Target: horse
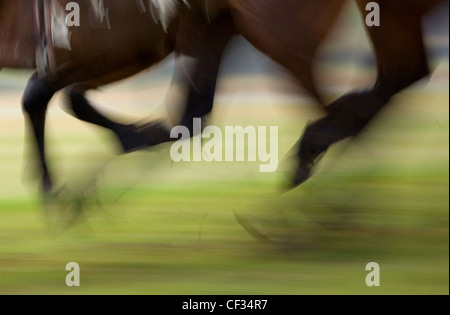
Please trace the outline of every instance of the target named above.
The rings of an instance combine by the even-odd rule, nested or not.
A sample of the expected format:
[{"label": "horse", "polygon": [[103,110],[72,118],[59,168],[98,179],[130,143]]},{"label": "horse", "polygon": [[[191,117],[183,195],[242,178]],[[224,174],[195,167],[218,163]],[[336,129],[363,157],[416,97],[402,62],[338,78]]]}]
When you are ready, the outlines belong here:
[{"label": "horse", "polygon": [[[84,95],[87,90],[92,89],[130,77],[162,60],[172,52],[200,58],[195,71],[203,74],[196,80],[195,91],[191,95],[199,95],[199,99],[210,97],[203,93],[202,87],[211,85],[219,74],[209,69],[218,68],[215,64],[220,62],[222,46],[227,41],[220,39],[212,41],[213,34],[223,34],[224,39],[234,33],[232,26],[223,27],[227,22],[220,22],[223,18],[217,16],[216,22],[211,23],[205,28],[206,23],[189,11],[185,16],[173,17],[174,12],[182,9],[178,7],[188,5],[184,1],[172,0],[152,0],[146,3],[142,1],[81,0],[77,2],[80,8],[80,26],[68,28],[65,18],[66,14],[65,9],[70,2],[65,0],[1,0],[0,5],[0,68],[36,69],[27,84],[22,101],[22,105],[35,140],[40,167],[42,190],[46,193],[53,189],[53,180],[46,162],[44,137],[45,129],[45,119],[48,103],[56,92],[63,88],[68,97],[70,107],[77,118],[111,130],[119,139],[124,153],[170,140],[169,133],[162,124],[152,124],[145,127],[134,125],[126,125],[112,121],[92,107]],[[211,52],[211,57],[207,56],[206,51]],[[194,44],[189,43],[195,36]],[[195,97],[190,102],[197,101]]]},{"label": "horse", "polygon": [[[170,140],[164,130],[156,138],[152,132],[145,134],[146,140],[140,140],[134,126],[117,125],[104,117],[92,108],[82,96],[85,91],[135,73],[138,68],[145,67],[164,58],[171,49],[197,57],[197,62],[188,93],[182,124],[190,128],[194,117],[203,118],[212,111],[214,99],[215,88],[221,57],[228,43],[234,35],[240,34],[258,49],[288,70],[325,111],[324,117],[308,126],[301,139],[298,151],[298,163],[290,188],[297,187],[311,177],[315,166],[330,146],[344,139],[357,137],[396,94],[430,74],[422,30],[422,17],[443,0],[420,0],[413,3],[406,0],[378,0],[381,10],[381,27],[365,26],[372,44],[377,64],[377,79],[374,85],[365,91],[350,92],[330,104],[326,104],[315,82],[314,73],[317,52],[343,8],[346,0],[219,0],[211,2],[207,0],[180,1],[174,4],[179,10],[169,10],[173,18],[163,23],[146,20],[139,24],[148,28],[124,26],[133,39],[125,43],[136,48],[135,41],[144,44],[137,53],[131,55],[134,62],[126,64],[109,59],[97,67],[98,59],[88,62],[84,58],[91,53],[87,51],[84,38],[95,38],[90,44],[103,40],[94,36],[91,29],[77,37],[75,30],[73,37],[73,51],[56,50],[56,72],[58,79],[48,80],[36,75],[32,77],[25,93],[24,108],[31,120],[40,150],[41,161],[46,161],[43,152],[43,123],[47,103],[54,91],[76,83],[69,93],[75,114],[83,120],[103,126],[112,130],[123,140],[129,136],[136,142],[129,147],[135,148],[143,144],[155,145]],[[364,16],[370,0],[356,0],[360,12]],[[36,66],[32,57],[36,50],[31,45],[25,50],[30,58],[27,65]],[[118,20],[129,21],[129,15],[119,10],[115,16]],[[117,46],[117,38],[110,38],[106,46],[121,51]],[[112,8],[128,5],[119,1],[105,1]],[[44,162],[44,183],[50,187],[50,178]],[[165,49],[150,53],[150,46]],[[21,34],[32,42],[31,34]],[[148,36],[143,43],[141,31]],[[22,1],[9,2],[10,9],[14,3]],[[127,49],[125,44],[119,48]],[[115,51],[113,55],[121,55]]]}]

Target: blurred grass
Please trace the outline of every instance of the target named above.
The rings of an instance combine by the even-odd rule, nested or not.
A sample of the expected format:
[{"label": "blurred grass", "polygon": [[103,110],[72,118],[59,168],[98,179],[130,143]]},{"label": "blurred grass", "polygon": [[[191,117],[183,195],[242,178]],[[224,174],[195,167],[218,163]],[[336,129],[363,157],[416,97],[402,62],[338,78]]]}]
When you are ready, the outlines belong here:
[{"label": "blurred grass", "polygon": [[[297,190],[281,195],[281,188],[291,167],[288,160],[283,160],[308,121],[318,113],[307,105],[302,108],[280,101],[273,105],[248,101],[245,105],[239,106],[239,95],[233,100],[219,101],[211,121],[218,125],[280,125],[280,170],[274,174],[259,174],[257,163],[194,163],[170,164],[167,147],[123,156],[113,154],[115,145],[103,131],[81,123],[55,109],[50,113],[48,135],[50,160],[62,191],[45,208],[29,179],[33,169],[28,163],[23,124],[19,108],[20,92],[1,93],[2,108],[8,115],[0,117],[0,218],[0,294],[367,294],[449,294],[448,165],[448,90],[432,90],[425,88],[409,91],[400,96],[395,104],[384,112],[360,140],[333,148],[312,180]],[[81,208],[84,219],[63,233],[47,226],[57,211],[67,215]],[[65,287],[65,265],[73,260],[81,265],[81,288]],[[373,260],[381,265],[381,288],[367,288],[365,265]],[[124,91],[107,92],[101,102],[124,109]],[[256,239],[236,219],[235,214],[241,216],[269,240]],[[145,101],[147,96],[135,91],[131,101]]]}]

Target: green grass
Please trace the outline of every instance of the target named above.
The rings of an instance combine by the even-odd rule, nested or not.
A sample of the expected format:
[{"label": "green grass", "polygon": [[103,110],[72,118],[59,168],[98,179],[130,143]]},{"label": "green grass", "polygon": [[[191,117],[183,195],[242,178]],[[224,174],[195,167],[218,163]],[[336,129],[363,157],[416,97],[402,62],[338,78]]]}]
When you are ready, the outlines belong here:
[{"label": "green grass", "polygon": [[[353,143],[344,143],[331,150],[313,179],[297,190],[284,194],[279,194],[291,164],[283,161],[277,174],[258,174],[256,163],[188,163],[171,165],[166,147],[154,152],[141,152],[119,157],[112,154],[114,146],[103,132],[76,122],[72,118],[58,115],[50,116],[49,143],[51,165],[64,189],[44,206],[36,192],[35,184],[29,181],[31,170],[24,152],[23,128],[20,116],[0,126],[1,151],[0,158],[0,294],[361,294],[449,294],[448,165],[448,93],[434,94],[426,108],[421,102],[428,97],[424,91],[410,93],[382,115],[363,138]],[[253,115],[256,107],[218,108],[214,118],[217,124],[237,124],[280,125],[280,158],[287,154],[310,115],[293,110],[289,105],[279,110],[270,107],[263,114]],[[65,287],[66,263],[77,261],[81,268],[81,288]],[[373,260],[381,265],[381,288],[367,288],[365,265]],[[59,217],[73,213],[83,203],[83,220],[62,232],[55,225]],[[236,220],[237,213],[267,239],[257,238]]]}]

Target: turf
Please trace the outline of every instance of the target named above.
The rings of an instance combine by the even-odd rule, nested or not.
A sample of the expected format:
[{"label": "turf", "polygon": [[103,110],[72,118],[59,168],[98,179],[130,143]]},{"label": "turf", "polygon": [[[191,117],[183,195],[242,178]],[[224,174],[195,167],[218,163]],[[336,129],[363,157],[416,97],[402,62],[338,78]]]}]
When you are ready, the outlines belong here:
[{"label": "turf", "polygon": [[[115,154],[115,142],[103,131],[76,121],[53,106],[48,129],[49,157],[60,191],[51,199],[43,201],[37,193],[36,182],[32,180],[33,168],[28,162],[30,148],[24,138],[24,128],[19,107],[20,91],[1,92],[2,114],[0,118],[0,294],[359,294],[449,294],[448,165],[448,90],[416,89],[407,92],[382,114],[359,140],[340,144],[331,150],[310,182],[290,193],[282,193],[282,188],[291,169],[290,160],[284,160],[307,122],[318,113],[306,104],[302,108],[281,99],[274,104],[252,101],[236,106],[237,100],[221,99],[212,118],[216,125],[279,125],[281,165],[276,174],[259,174],[257,163],[170,163],[167,147],[121,156]],[[73,261],[79,263],[81,270],[81,288],[70,288],[65,286],[66,264]],[[379,263],[381,270],[381,286],[373,289],[366,286],[366,264],[373,261]],[[125,111],[123,102],[128,100],[119,88],[115,95],[92,97]],[[61,221],[66,222],[75,212],[79,215],[72,226],[61,230]],[[145,100],[143,92],[131,91],[132,101]],[[133,114],[142,115],[140,108]]]}]

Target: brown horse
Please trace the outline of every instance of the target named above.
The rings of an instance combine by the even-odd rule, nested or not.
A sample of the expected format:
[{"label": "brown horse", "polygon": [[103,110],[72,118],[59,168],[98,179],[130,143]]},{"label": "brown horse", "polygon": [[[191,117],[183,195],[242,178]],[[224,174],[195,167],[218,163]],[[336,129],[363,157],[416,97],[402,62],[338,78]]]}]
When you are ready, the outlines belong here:
[{"label": "brown horse", "polygon": [[[77,83],[69,92],[74,111],[79,118],[111,129],[118,135],[126,150],[145,145],[151,145],[169,141],[167,133],[157,128],[159,136],[141,137],[134,126],[126,126],[114,123],[102,116],[89,105],[82,95],[84,91],[131,75],[160,60],[173,50],[195,56],[198,60],[192,78],[196,86],[190,85],[184,117],[182,123],[189,127],[193,117],[203,117],[211,111],[214,98],[215,87],[221,56],[228,42],[234,34],[240,33],[257,48],[290,71],[304,88],[326,109],[326,116],[308,127],[301,141],[299,153],[299,165],[292,186],[300,184],[310,177],[313,168],[318,159],[332,144],[349,137],[357,136],[395,94],[429,74],[422,33],[421,17],[440,0],[421,0],[413,2],[404,0],[380,0],[381,14],[381,27],[367,27],[377,60],[378,68],[378,79],[374,87],[365,92],[350,93],[326,107],[314,81],[314,64],[316,53],[340,12],[346,0],[219,0],[213,1],[203,0],[175,1],[176,10],[166,8],[173,18],[167,21],[162,14],[159,19],[154,16],[163,1],[152,1],[149,6],[142,6],[142,1],[105,1],[104,5],[109,7],[111,14],[104,26],[101,20],[98,31],[91,27],[74,29],[71,41],[71,50],[50,46],[51,52],[44,55],[51,61],[45,64],[45,75],[34,75],[29,84],[24,99],[24,106],[34,128],[44,172],[44,186],[51,187],[51,182],[45,162],[43,146],[43,122],[48,101],[57,90]],[[8,42],[7,49],[0,50],[0,65],[5,65],[5,54],[14,48],[21,58],[13,57],[6,58],[6,67],[36,67],[35,58],[40,52],[35,47],[42,47],[42,39],[48,43],[56,38],[52,28],[46,29],[46,36],[32,36],[32,23],[19,24],[18,13],[23,20],[23,9],[27,10],[32,21],[33,9],[29,1],[0,1],[0,24],[17,27],[13,34],[0,30],[0,43]],[[370,1],[356,0],[361,12],[365,14],[367,5]],[[79,1],[83,12],[89,12],[90,1]],[[82,13],[82,25],[89,25],[90,13]],[[16,35],[27,40],[18,43]],[[62,39],[61,46],[67,45],[67,40]],[[65,5],[68,1],[55,1]],[[38,44],[33,46],[36,37]]]},{"label": "brown horse", "polygon": [[[160,125],[152,125],[142,130],[138,126],[119,124],[108,119],[93,108],[84,97],[84,91],[129,77],[160,61],[174,51],[200,58],[193,77],[197,77],[194,91],[191,95],[199,95],[204,103],[213,103],[208,99],[213,96],[203,90],[214,86],[223,47],[235,32],[233,27],[219,15],[206,27],[206,20],[187,8],[187,2],[175,0],[128,1],[96,0],[88,0],[76,1],[80,8],[80,27],[69,27],[65,21],[67,0],[0,0],[0,67],[35,69],[39,70],[29,80],[23,99],[23,106],[36,141],[42,176],[43,191],[51,191],[52,182],[45,158],[44,132],[46,111],[49,101],[58,90],[65,88],[73,111],[79,119],[110,129],[116,134],[126,152],[145,146],[149,146],[170,140],[168,131]],[[198,101],[194,96],[190,102]],[[220,36],[212,41],[214,35]],[[179,11],[179,16],[173,16]],[[202,73],[201,77],[195,73]]]}]

